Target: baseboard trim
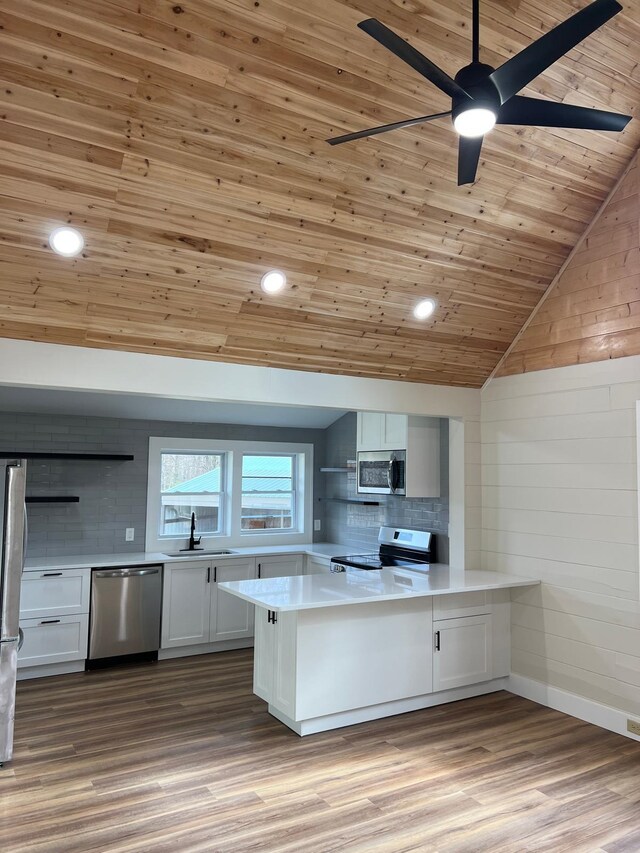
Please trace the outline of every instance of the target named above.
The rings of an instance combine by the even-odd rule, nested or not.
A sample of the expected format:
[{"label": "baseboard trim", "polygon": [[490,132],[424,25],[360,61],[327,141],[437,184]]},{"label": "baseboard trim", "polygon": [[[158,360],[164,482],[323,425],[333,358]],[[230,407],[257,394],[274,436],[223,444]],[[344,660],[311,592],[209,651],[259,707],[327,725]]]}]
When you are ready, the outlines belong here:
[{"label": "baseboard trim", "polygon": [[593,724],[636,741],[640,742],[640,737],[633,734],[627,730],[627,719],[632,719],[640,721],[638,717],[617,709],[602,704],[517,674],[511,674],[508,679],[506,690],[515,694],[531,700],[537,703]]},{"label": "baseboard trim", "polygon": [[414,696],[387,702],[296,721],[272,704],[268,704],[269,713],[301,737],[308,735],[353,725],[390,716],[406,713],[506,689],[508,678],[500,677],[490,681],[423,695]]},{"label": "baseboard trim", "polygon": [[254,643],[253,635],[252,637],[186,646],[160,649],[158,653],[158,660],[164,660],[196,655],[222,652],[253,647]]}]

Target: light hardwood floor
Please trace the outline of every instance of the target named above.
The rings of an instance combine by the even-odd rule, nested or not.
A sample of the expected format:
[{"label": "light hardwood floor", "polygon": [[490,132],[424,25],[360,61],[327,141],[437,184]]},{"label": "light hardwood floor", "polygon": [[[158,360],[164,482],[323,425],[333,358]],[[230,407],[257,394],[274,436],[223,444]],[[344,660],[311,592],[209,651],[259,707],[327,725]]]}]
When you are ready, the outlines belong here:
[{"label": "light hardwood floor", "polygon": [[251,693],[251,650],[19,683],[14,761],[0,772],[0,849],[5,853],[70,853],[97,851],[244,853],[248,851],[350,851],[434,851],[513,851],[608,851],[640,851],[640,744],[503,692],[300,739],[266,713],[266,706]]}]

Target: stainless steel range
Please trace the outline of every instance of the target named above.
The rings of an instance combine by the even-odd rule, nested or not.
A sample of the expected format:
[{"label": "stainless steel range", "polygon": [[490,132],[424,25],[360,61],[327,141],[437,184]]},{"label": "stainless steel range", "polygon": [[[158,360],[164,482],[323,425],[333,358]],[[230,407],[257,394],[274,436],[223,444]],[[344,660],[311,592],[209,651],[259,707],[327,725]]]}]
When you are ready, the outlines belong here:
[{"label": "stainless steel range", "polygon": [[381,527],[378,535],[379,549],[378,553],[358,554],[332,557],[330,568],[332,572],[343,572],[353,568],[367,570],[379,570],[386,567],[398,567],[413,568],[421,566],[427,569],[427,565],[436,561],[435,548],[435,535],[430,532],[388,527]]}]

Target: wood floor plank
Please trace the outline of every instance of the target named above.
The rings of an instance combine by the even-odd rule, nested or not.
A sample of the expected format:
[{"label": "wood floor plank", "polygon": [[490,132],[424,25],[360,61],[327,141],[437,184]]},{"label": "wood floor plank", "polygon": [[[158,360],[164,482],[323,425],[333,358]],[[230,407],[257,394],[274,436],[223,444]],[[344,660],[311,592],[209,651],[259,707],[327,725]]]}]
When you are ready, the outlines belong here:
[{"label": "wood floor plank", "polygon": [[637,743],[503,692],[299,739],[267,713],[265,704],[252,694],[252,650],[241,651],[22,682],[18,686],[14,761],[0,772],[0,849],[5,853],[225,853],[443,853],[543,853],[636,853],[640,848],[640,750]]}]

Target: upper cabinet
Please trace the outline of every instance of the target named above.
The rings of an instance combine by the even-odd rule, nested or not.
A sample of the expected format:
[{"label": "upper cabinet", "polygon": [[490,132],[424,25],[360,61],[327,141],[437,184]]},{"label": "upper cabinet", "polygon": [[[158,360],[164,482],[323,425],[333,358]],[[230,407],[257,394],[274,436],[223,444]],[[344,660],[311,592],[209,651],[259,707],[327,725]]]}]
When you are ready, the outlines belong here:
[{"label": "upper cabinet", "polygon": [[357,451],[406,451],[405,470],[405,497],[418,498],[439,497],[441,493],[440,472],[440,419],[388,413],[357,412]]},{"label": "upper cabinet", "polygon": [[357,451],[400,450],[406,449],[407,445],[408,421],[408,416],[390,413],[380,413],[358,412],[357,417]]}]

